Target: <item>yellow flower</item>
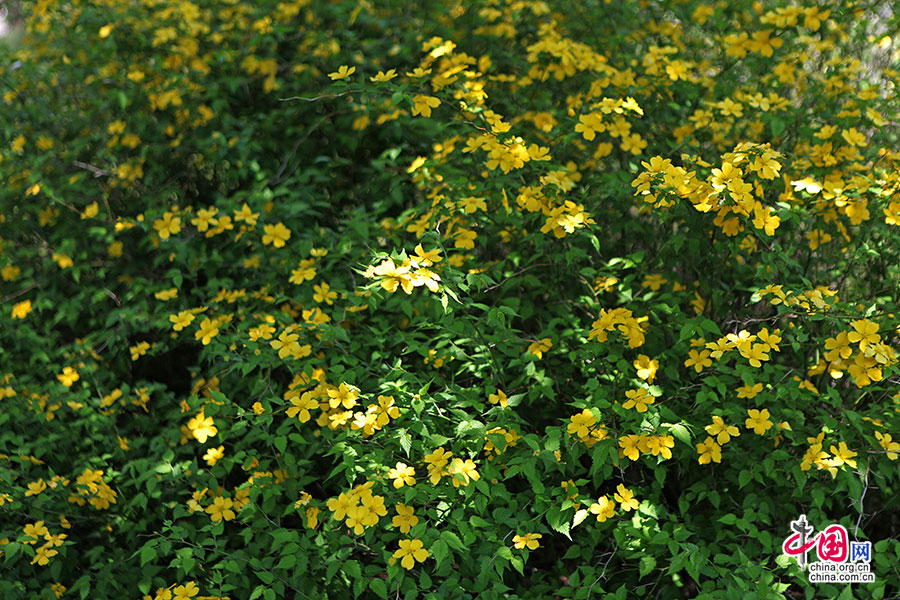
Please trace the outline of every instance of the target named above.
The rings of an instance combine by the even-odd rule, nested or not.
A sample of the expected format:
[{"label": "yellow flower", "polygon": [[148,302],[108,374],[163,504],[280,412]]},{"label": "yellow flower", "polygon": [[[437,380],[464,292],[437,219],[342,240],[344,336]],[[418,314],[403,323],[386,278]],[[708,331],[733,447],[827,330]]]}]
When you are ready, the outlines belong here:
[{"label": "yellow flower", "polygon": [[347,409],[353,408],[356,404],[356,400],[360,393],[355,389],[350,387],[343,381],[338,388],[328,389],[329,403],[332,408],[337,408],[342,405]]},{"label": "yellow flower", "polygon": [[23,529],[23,535],[34,538],[34,541],[26,541],[25,543],[33,544],[42,537],[49,536],[49,531],[43,521],[38,521],[33,524],[27,524]]},{"label": "yellow flower", "polygon": [[584,409],[582,412],[574,415],[570,418],[570,422],[567,426],[567,430],[569,434],[580,438],[584,438],[588,436],[592,427],[596,424],[596,418],[589,409]]},{"label": "yellow flower", "polygon": [[211,226],[214,227],[218,224],[218,219],[216,219],[217,209],[214,207],[210,208],[202,208],[197,211],[197,216],[190,221],[196,227],[199,232],[206,232]]},{"label": "yellow flower", "polygon": [[689,351],[689,358],[683,363],[687,367],[693,366],[696,372],[700,373],[704,367],[712,366],[712,362],[709,357],[710,355],[710,350],[702,350],[702,352],[693,349]]},{"label": "yellow flower", "polygon": [[314,284],[314,294],[313,298],[316,302],[320,303],[324,302],[329,305],[333,304],[333,299],[337,298],[337,293],[330,290],[330,286],[326,283]]},{"label": "yellow flower", "polygon": [[425,69],[421,67],[417,67],[411,72],[406,72],[406,76],[416,78],[421,78],[431,73],[433,69]]},{"label": "yellow flower", "polygon": [[316,275],[316,271],[314,267],[315,263],[315,259],[305,259],[301,261],[299,266],[291,272],[291,276],[288,282],[298,285],[302,284],[305,281],[314,279]]},{"label": "yellow flower", "polygon": [[214,321],[212,321],[208,318],[204,318],[200,325],[200,329],[195,334],[195,338],[201,341],[203,345],[208,345],[213,337],[215,337],[219,332],[218,327]]},{"label": "yellow flower", "polygon": [[340,66],[338,71],[334,72],[328,74],[328,77],[334,81],[339,80],[345,79],[356,71],[356,67],[349,67],[345,65]]},{"label": "yellow flower", "polygon": [[245,202],[240,210],[234,210],[234,220],[244,222],[249,226],[252,227],[256,225],[259,213],[254,213]]},{"label": "yellow flower", "polygon": [[748,409],[748,417],[745,422],[746,427],[753,430],[757,435],[762,435],[774,425],[769,419],[770,414],[768,409],[756,410],[758,409]]},{"label": "yellow flower", "polygon": [[640,455],[640,437],[631,433],[630,435],[624,436],[619,439],[618,443],[621,449],[623,455],[633,461],[637,461]]},{"label": "yellow flower", "polygon": [[721,463],[721,448],[712,437],[708,436],[705,441],[697,444],[696,449],[700,455],[698,460],[699,464],[706,464],[712,461],[717,463]]},{"label": "yellow flower", "polygon": [[274,225],[265,225],[262,241],[264,245],[272,244],[274,247],[279,248],[284,247],[286,242],[291,236],[291,232],[284,224],[280,222]]},{"label": "yellow flower", "polygon": [[61,374],[57,375],[57,379],[66,387],[71,387],[80,377],[78,373],[72,367],[68,366],[63,369],[63,371]]},{"label": "yellow flower", "polygon": [[711,435],[716,435],[718,444],[722,445],[728,442],[733,437],[737,437],[741,434],[736,426],[728,426],[720,416],[712,416],[713,423],[709,425],[705,426],[705,430]]},{"label": "yellow flower", "polygon": [[173,329],[176,331],[180,331],[190,324],[195,319],[195,315],[188,311],[182,311],[177,314],[170,314],[169,319],[173,324]]},{"label": "yellow flower", "polygon": [[190,581],[186,584],[175,587],[173,591],[174,595],[173,600],[189,600],[199,593],[199,589],[194,581]]},{"label": "yellow flower", "polygon": [[430,117],[433,108],[435,108],[440,105],[440,100],[435,97],[423,95],[416,95],[413,99],[414,105],[411,112],[413,116],[417,115],[421,115],[425,117]]},{"label": "yellow flower", "polygon": [[212,521],[220,521],[222,520],[229,521],[234,519],[236,515],[232,509],[233,505],[233,501],[229,498],[220,497],[215,498],[212,505],[211,503],[204,511],[209,514]]},{"label": "yellow flower", "polygon": [[423,541],[416,539],[399,540],[399,548],[392,557],[401,559],[401,566],[410,571],[415,565],[415,561],[423,562],[429,557],[429,552],[423,548]]},{"label": "yellow flower", "polygon": [[[310,420],[311,416],[309,411],[318,407],[319,405],[310,392],[307,392],[298,397],[295,393],[291,395],[290,400],[292,406],[287,409],[287,416],[290,418],[297,417],[300,422],[304,423]],[[254,412],[258,415],[263,413],[264,409],[261,404],[257,403],[254,405]],[[260,404],[257,410],[256,404]]]},{"label": "yellow flower", "polygon": [[453,487],[467,486],[471,480],[478,480],[480,476],[476,469],[475,463],[470,459],[466,459],[454,458],[447,470],[449,474],[453,476],[452,481]]},{"label": "yellow flower", "polygon": [[395,507],[397,514],[392,520],[392,525],[398,528],[404,534],[408,533],[418,522],[418,518],[413,514],[414,509],[399,502]]},{"label": "yellow flower", "polygon": [[849,144],[856,146],[861,146],[865,145],[866,141],[865,135],[859,132],[855,128],[851,128],[844,131],[841,134],[844,140]]},{"label": "yellow flower", "polygon": [[318,526],[318,517],[321,512],[320,508],[313,506],[307,508],[305,512],[307,519],[306,524],[307,528],[314,529]]},{"label": "yellow flower", "polygon": [[32,308],[32,304],[30,300],[26,300],[21,302],[20,302],[13,305],[11,314],[12,318],[17,319],[24,319],[28,315]]},{"label": "yellow flower", "polygon": [[101,39],[105,39],[110,35],[113,30],[113,25],[107,24],[100,28],[98,34]]},{"label": "yellow flower", "polygon": [[150,348],[150,344],[147,342],[141,342],[136,345],[129,348],[131,355],[132,361],[136,361],[139,357],[144,355]]},{"label": "yellow flower", "polygon": [[531,343],[528,348],[528,352],[538,357],[539,359],[543,357],[543,353],[551,348],[552,344],[551,338],[547,337],[535,342]]},{"label": "yellow flower", "polygon": [[645,380],[649,383],[653,383],[657,371],[659,367],[659,360],[651,360],[647,355],[640,354],[637,359],[633,361],[633,365],[637,371],[637,374],[640,379]]},{"label": "yellow flower", "polygon": [[53,252],[52,258],[57,264],[60,269],[64,269],[70,267],[74,265],[72,258],[64,254]]},{"label": "yellow flower", "polygon": [[506,408],[508,405],[508,400],[507,396],[503,390],[497,390],[497,392],[489,395],[488,399],[491,404],[495,404],[499,403],[502,408]]},{"label": "yellow flower", "polygon": [[834,456],[831,463],[835,466],[839,466],[843,464],[847,464],[852,468],[857,468],[857,461],[853,460],[853,457],[857,456],[857,453],[848,448],[845,442],[840,442],[838,447],[831,445],[829,449]]},{"label": "yellow flower", "polygon": [[154,221],[154,227],[157,231],[160,238],[163,239],[168,239],[171,235],[175,235],[179,233],[181,229],[181,218],[168,211],[163,214],[162,218],[158,219]]},{"label": "yellow flower", "polygon": [[96,201],[88,205],[85,209],[81,214],[81,219],[86,219],[95,217],[99,211],[99,207]]},{"label": "yellow flower", "polygon": [[752,398],[759,394],[763,389],[763,383],[757,383],[752,385],[751,384],[747,384],[736,389],[738,393],[738,398]]},{"label": "yellow flower", "polygon": [[202,411],[189,421],[187,426],[194,437],[202,444],[206,442],[209,437],[214,437],[217,433],[217,429],[214,424],[213,417],[206,417]]},{"label": "yellow flower", "polygon": [[465,197],[458,200],[461,207],[467,214],[471,214],[479,210],[487,211],[487,206],[484,198],[480,197]]},{"label": "yellow flower", "polygon": [[622,483],[617,486],[617,491],[614,495],[615,500],[620,503],[621,508],[627,512],[638,509],[639,505],[638,501],[634,497],[633,492],[625,487]]},{"label": "yellow flower", "polygon": [[444,468],[452,457],[452,453],[445,451],[441,446],[431,453],[426,455],[423,459],[427,466],[430,481],[433,485],[437,485],[442,476],[446,474]]},{"label": "yellow flower", "polygon": [[862,319],[851,322],[854,331],[849,332],[848,339],[851,343],[858,343],[860,350],[865,350],[870,344],[876,344],[880,341],[880,337],[878,333],[878,324],[867,319]]},{"label": "yellow flower", "polygon": [[15,279],[21,273],[21,269],[19,267],[12,265],[7,265],[0,270],[0,274],[4,281],[11,281]]},{"label": "yellow flower", "polygon": [[59,553],[48,544],[46,544],[37,549],[36,553],[31,562],[32,565],[36,563],[40,566],[44,566],[48,564],[51,557],[55,556]]},{"label": "yellow flower", "polygon": [[27,485],[28,489],[25,494],[26,497],[30,496],[34,496],[38,495],[48,488],[43,479],[38,479],[37,481],[31,482]]},{"label": "yellow flower", "polygon": [[537,549],[539,546],[539,540],[543,536],[540,534],[532,533],[528,533],[523,536],[516,535],[513,539],[514,547],[517,549],[522,549],[527,548],[531,550]]},{"label": "yellow flower", "polygon": [[666,460],[671,459],[672,455],[671,448],[674,447],[674,437],[670,435],[653,435],[647,439],[646,444],[650,453],[654,456],[661,456]]},{"label": "yellow flower", "polygon": [[398,75],[395,69],[391,69],[386,72],[380,70],[376,76],[370,77],[370,81],[377,83],[386,82],[398,76]]},{"label": "yellow flower", "polygon": [[893,441],[891,434],[883,434],[880,432],[876,432],[875,435],[878,440],[880,445],[886,452],[887,458],[891,460],[897,460],[900,452],[900,442]]},{"label": "yellow flower", "polygon": [[214,466],[218,460],[224,457],[224,446],[220,446],[217,448],[209,448],[204,455],[204,459],[209,466]]},{"label": "yellow flower", "polygon": [[598,522],[603,522],[610,518],[614,515],[615,505],[612,501],[611,502],[605,494],[604,496],[600,497],[597,502],[592,504],[589,508],[591,513],[595,514]]},{"label": "yellow flower", "polygon": [[159,291],[153,294],[158,300],[166,301],[171,299],[177,297],[178,291],[176,288],[170,288],[168,289]]},{"label": "yellow flower", "polygon": [[622,406],[626,409],[636,408],[634,409],[640,413],[647,412],[649,405],[655,403],[655,399],[646,389],[640,388],[638,389],[630,390],[626,391],[626,395],[629,399]]},{"label": "yellow flower", "polygon": [[413,467],[401,462],[397,462],[394,468],[388,472],[388,478],[393,479],[393,486],[398,489],[406,485],[411,486],[415,485],[415,471]]}]

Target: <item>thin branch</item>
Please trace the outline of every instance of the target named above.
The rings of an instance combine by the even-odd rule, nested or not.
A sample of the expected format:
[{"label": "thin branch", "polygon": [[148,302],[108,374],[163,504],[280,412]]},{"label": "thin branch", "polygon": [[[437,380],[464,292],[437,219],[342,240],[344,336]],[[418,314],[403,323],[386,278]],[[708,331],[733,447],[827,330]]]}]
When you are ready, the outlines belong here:
[{"label": "thin branch", "polygon": [[349,94],[353,92],[353,90],[349,90],[336,94],[327,94],[319,96],[312,98],[300,97],[298,96],[286,98],[279,98],[278,101],[283,102],[297,100],[303,100],[308,102],[312,102],[323,99],[330,98],[334,98],[342,96]]},{"label": "thin branch", "polygon": [[93,173],[94,177],[108,176],[112,176],[112,173],[89,164],[77,160],[73,161],[73,165],[80,168],[85,169]]}]

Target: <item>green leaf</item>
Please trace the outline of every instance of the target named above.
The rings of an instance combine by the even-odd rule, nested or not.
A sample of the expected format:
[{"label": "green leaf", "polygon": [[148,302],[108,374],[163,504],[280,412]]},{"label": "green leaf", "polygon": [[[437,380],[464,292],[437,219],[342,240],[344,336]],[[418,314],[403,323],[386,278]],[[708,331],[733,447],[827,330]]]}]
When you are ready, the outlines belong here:
[{"label": "green leaf", "polygon": [[441,532],[440,539],[444,541],[448,546],[460,551],[465,550],[465,546],[459,538],[455,533],[451,531],[446,530]]},{"label": "green leaf", "polygon": [[776,117],[770,119],[769,123],[773,138],[779,137],[784,131],[786,127],[784,120]]},{"label": "green leaf", "polygon": [[412,443],[412,438],[406,429],[398,429],[398,435],[400,444],[407,457],[411,456],[410,455]]},{"label": "green leaf", "polygon": [[524,575],[523,566],[523,561],[521,557],[517,556],[512,556],[510,559],[510,564],[522,575]]},{"label": "green leaf", "polygon": [[369,587],[378,597],[383,598],[387,598],[388,596],[387,587],[385,581],[377,577],[374,578],[369,581]]},{"label": "green leaf", "polygon": [[654,570],[656,566],[656,558],[650,555],[645,555],[640,558],[639,564],[639,574],[641,578],[642,578]]},{"label": "green leaf", "polygon": [[571,540],[570,533],[570,522],[568,518],[563,516],[563,512],[559,508],[554,506],[549,510],[545,516],[550,527],[556,531],[564,535]]},{"label": "green leaf", "polygon": [[447,543],[441,540],[438,540],[433,543],[429,549],[430,556],[434,559],[437,566],[440,567],[449,555],[449,549]]},{"label": "green leaf", "polygon": [[689,446],[692,446],[691,435],[689,431],[685,425],[681,423],[669,424],[671,423],[664,423],[663,426],[667,426],[670,432],[675,438]]},{"label": "green leaf", "polygon": [[351,560],[344,563],[344,569],[345,573],[349,575],[353,579],[358,579],[362,577],[362,571],[359,562]]},{"label": "green leaf", "polygon": [[737,517],[733,514],[729,513],[719,518],[718,522],[729,525],[733,524],[737,521]]}]

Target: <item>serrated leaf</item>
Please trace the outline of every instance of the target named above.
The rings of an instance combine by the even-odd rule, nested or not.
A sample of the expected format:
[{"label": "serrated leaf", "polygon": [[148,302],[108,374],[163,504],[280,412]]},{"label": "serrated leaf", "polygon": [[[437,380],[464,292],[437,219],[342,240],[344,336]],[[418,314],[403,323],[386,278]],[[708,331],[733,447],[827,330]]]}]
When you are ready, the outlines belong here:
[{"label": "serrated leaf", "polygon": [[383,598],[387,598],[387,587],[385,581],[377,577],[370,580],[369,587],[378,597]]},{"label": "serrated leaf", "polygon": [[411,456],[410,455],[412,442],[412,438],[406,429],[400,429],[398,432],[399,442],[407,457]]},{"label": "serrated leaf", "polygon": [[433,543],[429,549],[430,556],[434,559],[437,566],[439,567],[449,555],[449,549],[446,543],[442,540],[438,540]]},{"label": "serrated leaf", "polygon": [[729,513],[719,518],[718,522],[725,524],[734,524],[738,518],[733,514]]},{"label": "serrated leaf", "polygon": [[455,533],[451,531],[446,530],[440,533],[440,537],[447,545],[457,550],[464,551],[465,547],[462,542],[459,538]]},{"label": "serrated leaf", "polygon": [[641,578],[652,572],[656,565],[656,560],[654,556],[646,555],[642,556],[639,562],[639,574]]},{"label": "serrated leaf", "polygon": [[512,556],[510,559],[510,564],[522,575],[524,575],[523,566],[523,561],[521,557],[517,556]]},{"label": "serrated leaf", "polygon": [[572,526],[574,528],[581,524],[587,517],[590,512],[586,509],[579,509],[573,517]]},{"label": "serrated leaf", "polygon": [[666,422],[663,426],[667,426],[671,434],[677,439],[692,447],[690,431],[682,424],[680,423],[671,424]]}]

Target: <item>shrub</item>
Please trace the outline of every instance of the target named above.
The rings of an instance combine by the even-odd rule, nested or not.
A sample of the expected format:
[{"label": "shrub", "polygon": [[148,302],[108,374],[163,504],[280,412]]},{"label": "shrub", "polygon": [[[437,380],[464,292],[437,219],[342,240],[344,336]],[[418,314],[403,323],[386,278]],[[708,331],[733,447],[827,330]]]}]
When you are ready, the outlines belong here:
[{"label": "shrub", "polygon": [[[898,586],[898,391],[900,170],[896,152],[896,21],[891,3],[661,2],[422,1],[417,3],[223,1],[25,2],[26,37],[3,49],[4,114],[0,174],[7,183],[1,209],[0,540],[3,597],[153,598],[480,598],[699,597],[714,598],[881,597]],[[800,513],[819,529],[836,522],[873,546],[871,585],[812,584],[780,547]]]}]

